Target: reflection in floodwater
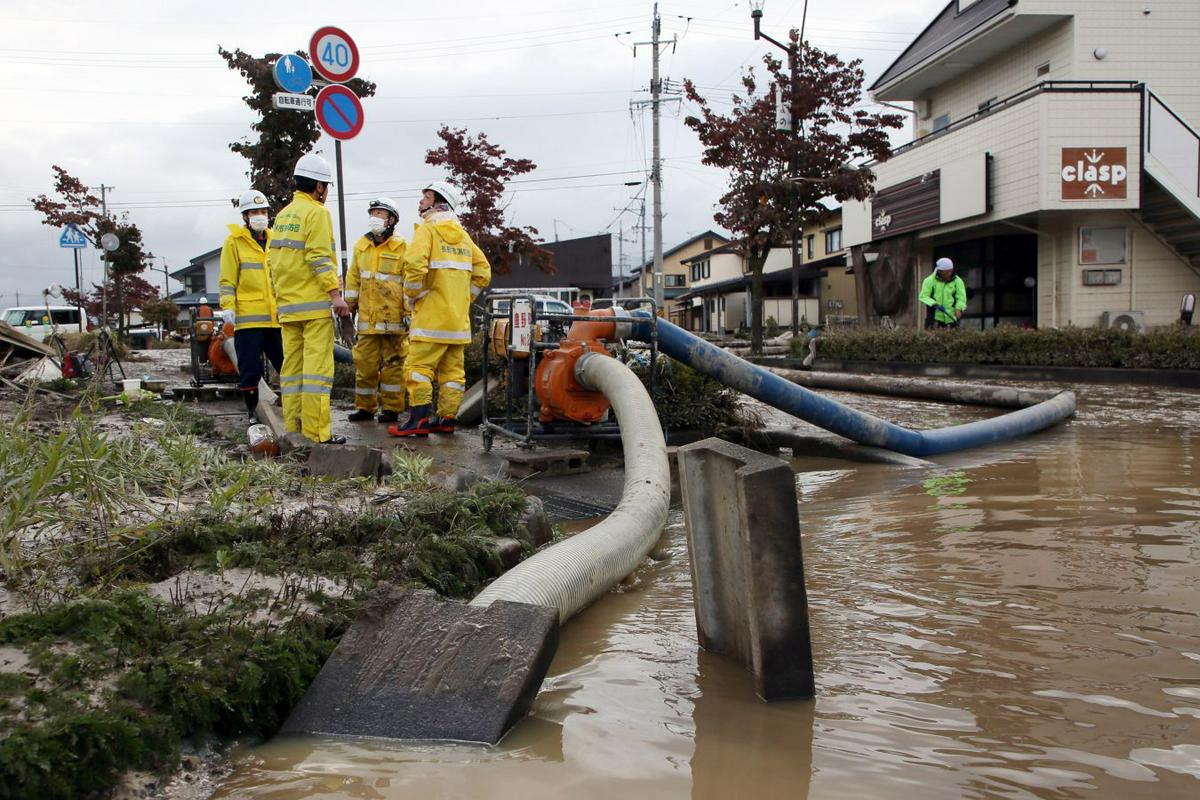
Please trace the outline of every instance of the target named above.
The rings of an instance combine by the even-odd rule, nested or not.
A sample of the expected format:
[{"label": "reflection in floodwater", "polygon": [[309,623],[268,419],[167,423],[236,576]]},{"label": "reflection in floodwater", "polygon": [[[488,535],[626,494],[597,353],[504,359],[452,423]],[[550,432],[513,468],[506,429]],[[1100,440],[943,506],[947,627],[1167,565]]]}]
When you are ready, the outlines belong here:
[{"label": "reflection in floodwater", "polygon": [[[677,511],[671,519],[672,559],[646,567],[636,584],[604,598],[565,627],[560,648],[531,717],[497,747],[455,746],[400,747],[383,742],[308,739],[276,742],[247,752],[217,797],[292,798],[542,797],[849,798],[919,795],[920,800],[971,797],[1199,797],[1200,773],[1200,394],[1126,387],[1082,387],[1079,416],[1070,423],[1024,441],[940,458],[933,472],[815,460],[797,462],[819,699],[765,706],[754,697],[751,680],[727,659],[697,652],[684,531]],[[913,427],[926,428],[978,419],[991,411],[840,394],[838,399]]]}]

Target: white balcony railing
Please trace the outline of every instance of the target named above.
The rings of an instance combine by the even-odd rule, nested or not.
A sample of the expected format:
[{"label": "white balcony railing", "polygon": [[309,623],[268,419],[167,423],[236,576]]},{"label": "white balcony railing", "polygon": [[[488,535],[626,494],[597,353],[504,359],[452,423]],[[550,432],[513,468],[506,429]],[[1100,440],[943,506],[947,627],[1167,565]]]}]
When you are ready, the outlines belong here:
[{"label": "white balcony railing", "polygon": [[1151,91],[1147,91],[1146,152],[1155,158],[1170,174],[1179,187],[1190,192],[1190,199],[1200,199],[1200,135]]}]

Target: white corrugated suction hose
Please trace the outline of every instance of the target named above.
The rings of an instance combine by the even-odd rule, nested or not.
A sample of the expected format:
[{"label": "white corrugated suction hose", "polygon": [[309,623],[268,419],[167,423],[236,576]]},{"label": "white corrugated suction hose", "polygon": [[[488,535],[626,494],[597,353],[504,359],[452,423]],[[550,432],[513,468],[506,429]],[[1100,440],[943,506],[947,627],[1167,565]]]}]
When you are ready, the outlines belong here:
[{"label": "white corrugated suction hose", "polygon": [[655,546],[665,523],[670,499],[670,472],[663,432],[651,399],[641,382],[627,366],[608,356],[595,353],[582,356],[576,367],[576,379],[585,387],[599,391],[608,399],[619,422],[624,455],[625,473],[623,495],[616,509],[599,525],[539,552],[500,577],[470,602],[473,606],[486,606],[499,599],[559,608],[561,624],[635,571]]}]

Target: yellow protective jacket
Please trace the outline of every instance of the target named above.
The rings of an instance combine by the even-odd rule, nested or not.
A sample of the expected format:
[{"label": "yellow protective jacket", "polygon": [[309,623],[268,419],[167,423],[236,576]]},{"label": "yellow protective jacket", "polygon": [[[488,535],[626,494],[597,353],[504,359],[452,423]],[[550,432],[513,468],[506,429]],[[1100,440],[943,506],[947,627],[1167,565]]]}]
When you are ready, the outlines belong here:
[{"label": "yellow protective jacket", "polygon": [[450,344],[466,344],[471,341],[470,306],[472,299],[489,285],[491,277],[490,266],[482,251],[470,238],[452,213],[442,212],[433,214],[425,221],[417,225],[404,260],[404,292],[413,310],[409,331],[410,341]]},{"label": "yellow protective jacket", "polygon": [[358,309],[358,334],[395,334],[406,331],[404,323],[403,262],[407,244],[403,238],[394,235],[378,245],[369,235],[364,235],[355,245],[351,264],[348,270],[344,298],[353,310]]},{"label": "yellow protective jacket", "polygon": [[292,201],[277,215],[269,245],[269,258],[276,298],[279,322],[295,322],[329,317],[331,306],[329,292],[340,287],[334,260],[331,212],[305,192],[297,191]]},{"label": "yellow protective jacket", "polygon": [[[275,297],[265,250],[260,246],[246,225],[229,224],[230,234],[225,241],[221,252],[219,285],[220,309],[235,311],[235,324],[238,329],[263,328],[279,328]],[[267,241],[269,247],[271,232],[267,230]]]}]

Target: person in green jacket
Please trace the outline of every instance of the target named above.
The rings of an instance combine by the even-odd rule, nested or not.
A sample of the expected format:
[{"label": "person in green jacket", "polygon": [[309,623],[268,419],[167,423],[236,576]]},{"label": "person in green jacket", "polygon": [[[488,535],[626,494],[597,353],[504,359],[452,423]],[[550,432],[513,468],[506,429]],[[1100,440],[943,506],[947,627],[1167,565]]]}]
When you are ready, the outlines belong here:
[{"label": "person in green jacket", "polygon": [[965,285],[961,278],[955,275],[953,262],[948,258],[941,258],[937,260],[934,272],[925,279],[921,288],[919,299],[927,308],[925,329],[935,328],[956,327],[967,306],[967,299]]}]

